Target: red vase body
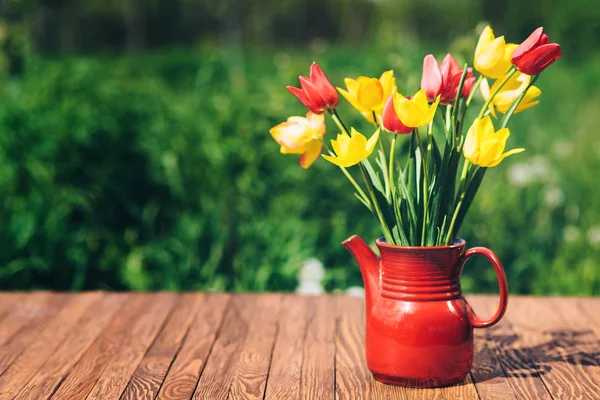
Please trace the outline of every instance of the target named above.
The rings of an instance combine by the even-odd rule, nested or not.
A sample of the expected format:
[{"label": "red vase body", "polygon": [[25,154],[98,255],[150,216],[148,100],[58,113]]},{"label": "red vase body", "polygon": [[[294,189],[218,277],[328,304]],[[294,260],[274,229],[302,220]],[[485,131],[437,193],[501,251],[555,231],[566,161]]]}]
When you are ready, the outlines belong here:
[{"label": "red vase body", "polygon": [[[501,263],[492,251],[484,248],[474,248],[464,252],[465,243],[462,239],[450,246],[428,247],[407,247],[390,245],[381,240],[376,240],[381,256],[380,260],[365,242],[356,235],[342,243],[352,252],[360,267],[365,285],[366,299],[366,364],[376,380],[390,384],[419,387],[434,387],[455,384],[465,379],[472,366],[474,352],[473,341],[473,329],[491,326],[501,319],[506,309],[508,291],[506,279]],[[492,318],[483,320],[476,316],[462,295],[460,284],[460,276],[466,260],[477,253],[487,257],[495,268],[500,288],[500,307]]]}]

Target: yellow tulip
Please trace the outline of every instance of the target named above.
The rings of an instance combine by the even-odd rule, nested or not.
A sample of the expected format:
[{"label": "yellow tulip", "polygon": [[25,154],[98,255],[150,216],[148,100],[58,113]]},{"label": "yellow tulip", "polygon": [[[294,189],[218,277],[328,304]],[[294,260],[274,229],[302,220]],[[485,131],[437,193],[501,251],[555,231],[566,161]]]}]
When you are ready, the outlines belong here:
[{"label": "yellow tulip", "polygon": [[504,36],[495,37],[492,29],[487,25],[481,34],[476,47],[474,59],[474,65],[475,69],[485,76],[496,79],[506,74],[512,65],[511,60],[512,53],[519,45],[505,42]]},{"label": "yellow tulip", "polygon": [[356,79],[346,78],[345,83],[347,90],[338,87],[337,89],[354,108],[361,112],[364,117],[371,122],[374,122],[373,115],[374,112],[379,120],[387,98],[395,92],[396,88],[395,80],[393,70],[390,70],[383,73],[379,79],[361,76]]},{"label": "yellow tulip", "polygon": [[[530,83],[531,76],[518,72],[509,79],[491,101],[489,107],[492,114],[496,117],[496,110],[503,114],[507,112],[514,102],[521,94]],[[530,86],[525,95],[517,107],[515,113],[531,108],[539,103],[537,99],[541,94],[541,90],[535,86]],[[482,80],[480,87],[481,94],[487,102],[490,98],[492,93],[494,93],[505,77],[501,77],[495,81],[490,89],[487,79]]]},{"label": "yellow tulip", "polygon": [[337,140],[331,140],[331,144],[336,155],[334,156],[323,155],[322,157],[331,162],[341,167],[349,167],[357,164],[368,157],[373,151],[379,137],[379,129],[368,139],[353,128],[351,130],[351,136],[344,132],[337,135]]},{"label": "yellow tulip", "polygon": [[497,165],[505,158],[513,154],[520,153],[526,149],[521,148],[513,149],[507,152],[504,152],[507,140],[510,135],[509,128],[504,128],[496,131],[489,116],[482,119],[476,119],[468,131],[463,148],[463,154],[468,161],[474,164],[484,167],[492,167]]},{"label": "yellow tulip", "polygon": [[396,113],[401,122],[407,127],[412,128],[416,128],[428,125],[433,119],[438,105],[440,101],[440,96],[438,96],[433,104],[429,106],[426,94],[424,90],[420,90],[411,98],[406,98],[399,93],[395,93],[393,100]]},{"label": "yellow tulip", "polygon": [[270,129],[270,133],[276,142],[281,146],[280,150],[282,154],[302,154],[300,161],[300,165],[306,169],[318,158],[322,151],[322,139],[325,134],[326,126],[323,114],[315,114],[309,111],[306,118],[297,116],[290,117],[287,121],[279,124]]}]

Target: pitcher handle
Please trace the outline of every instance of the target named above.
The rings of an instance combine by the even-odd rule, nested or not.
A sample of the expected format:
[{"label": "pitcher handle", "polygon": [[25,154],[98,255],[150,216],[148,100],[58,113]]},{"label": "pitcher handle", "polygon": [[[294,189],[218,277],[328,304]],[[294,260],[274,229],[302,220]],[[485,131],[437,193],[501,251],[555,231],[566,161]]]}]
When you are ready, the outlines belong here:
[{"label": "pitcher handle", "polygon": [[505,272],[499,259],[493,251],[483,247],[474,247],[465,252],[461,259],[461,269],[468,260],[470,258],[475,255],[481,255],[487,258],[494,268],[498,281],[500,298],[499,307],[495,314],[491,318],[484,320],[477,316],[470,306],[467,307],[469,320],[472,326],[478,328],[484,328],[493,326],[502,318],[506,311],[508,299],[508,286]]}]

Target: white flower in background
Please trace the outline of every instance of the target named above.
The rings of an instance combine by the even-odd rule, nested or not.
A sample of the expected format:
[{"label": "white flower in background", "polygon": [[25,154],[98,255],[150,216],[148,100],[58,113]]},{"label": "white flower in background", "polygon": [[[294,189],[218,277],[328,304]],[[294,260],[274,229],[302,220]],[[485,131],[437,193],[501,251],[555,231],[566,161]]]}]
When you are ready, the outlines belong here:
[{"label": "white flower in background", "polygon": [[528,165],[523,163],[516,163],[509,167],[508,172],[508,179],[511,184],[518,187],[523,187],[528,185],[533,179],[530,169]]},{"label": "white flower in background", "polygon": [[315,258],[310,258],[303,263],[299,273],[299,284],[295,293],[307,295],[316,295],[324,293],[324,289],[321,283],[324,277],[325,273],[322,262]]},{"label": "white flower in background", "polygon": [[365,291],[363,287],[353,286],[351,287],[350,287],[346,290],[346,294],[350,296],[359,297],[364,297],[365,295]]},{"label": "white flower in background", "polygon": [[587,233],[587,238],[591,245],[598,246],[600,245],[600,226],[596,226],[590,228]]},{"label": "white flower in background", "polygon": [[552,186],[547,189],[544,195],[544,201],[547,206],[551,208],[555,208],[563,204],[565,199],[564,193],[560,187],[556,186]]},{"label": "white flower in background", "polygon": [[325,273],[323,265],[318,259],[314,258],[310,258],[303,262],[299,275],[299,281],[315,281],[319,282],[323,280]]},{"label": "white flower in background", "polygon": [[558,139],[554,144],[554,152],[558,158],[568,158],[573,152],[573,143],[570,141],[562,139]]},{"label": "white flower in background", "polygon": [[515,163],[507,170],[509,182],[515,186],[520,187],[524,187],[533,182],[546,182],[553,181],[555,176],[554,172],[551,167],[549,162],[544,156],[534,156],[529,163]]},{"label": "white flower in background", "polygon": [[320,282],[308,281],[300,282],[296,290],[296,294],[307,295],[319,295],[324,293],[324,289]]},{"label": "white flower in background", "polygon": [[579,240],[581,234],[580,229],[575,226],[571,225],[564,227],[563,234],[563,238],[565,242],[570,243],[577,242],[575,241]]}]

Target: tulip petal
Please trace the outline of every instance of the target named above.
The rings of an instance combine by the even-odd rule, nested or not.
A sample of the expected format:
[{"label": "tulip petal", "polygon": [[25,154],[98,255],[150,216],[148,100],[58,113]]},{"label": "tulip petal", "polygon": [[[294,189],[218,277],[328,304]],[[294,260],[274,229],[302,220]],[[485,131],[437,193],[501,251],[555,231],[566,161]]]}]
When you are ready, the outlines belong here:
[{"label": "tulip petal", "polygon": [[303,105],[305,107],[309,110],[315,113],[323,112],[306,94],[301,88],[297,88],[293,86],[286,86],[286,89],[298,99]]},{"label": "tulip petal", "polygon": [[428,100],[433,101],[440,93],[441,88],[442,84],[442,73],[439,66],[437,61],[433,55],[429,54],[425,56],[423,63],[423,69],[421,83],[421,89],[425,91]]},{"label": "tulip petal", "polygon": [[502,160],[511,155],[517,154],[522,152],[526,150],[523,148],[515,148],[504,153],[493,162],[489,164],[489,167],[493,167],[498,165]]},{"label": "tulip petal", "polygon": [[372,78],[360,77],[358,80],[359,86],[357,92],[357,99],[361,106],[367,109],[373,110],[377,106],[384,101],[384,91],[380,81],[376,78]]},{"label": "tulip petal", "polygon": [[540,27],[533,31],[527,39],[520,44],[514,52],[512,56],[512,62],[515,63],[519,61],[522,56],[541,44],[543,44],[539,42],[544,41],[543,36],[546,36],[547,41],[547,36],[543,34],[543,27]]},{"label": "tulip petal", "polygon": [[382,123],[383,127],[387,130],[395,133],[406,134],[412,132],[413,128],[407,127],[400,121],[398,117],[394,108],[394,104],[393,95],[387,99],[384,109],[382,113]]},{"label": "tulip petal", "polygon": [[475,58],[478,58],[479,54],[484,51],[484,47],[485,47],[494,40],[495,36],[490,26],[489,25],[485,27],[480,36],[478,42],[476,46],[475,54]]},{"label": "tulip petal", "polygon": [[337,107],[338,103],[338,96],[336,91],[333,85],[329,81],[323,71],[317,63],[313,62],[310,69],[310,80],[324,102],[327,106],[333,108]]},{"label": "tulip petal", "polygon": [[386,99],[396,90],[396,86],[394,74],[393,70],[388,70],[383,73],[379,79],[381,83],[383,90],[384,96],[383,94],[384,99]]},{"label": "tulip petal", "polygon": [[399,119],[405,126],[413,128],[419,127],[422,119],[421,113],[417,106],[410,100],[404,97],[400,94],[396,93],[393,100],[396,113]]},{"label": "tulip petal", "polygon": [[322,150],[322,144],[320,140],[314,140],[310,142],[305,146],[305,151],[300,158],[299,162],[303,169],[307,169],[318,159],[321,154]]},{"label": "tulip petal", "polygon": [[367,157],[371,154],[375,147],[379,138],[380,133],[380,129],[377,129],[373,135],[371,136],[367,142],[366,148],[367,152]]},{"label": "tulip petal", "polygon": [[359,111],[364,112],[370,112],[370,110],[364,107],[357,101],[356,96],[356,91],[354,95],[353,96],[352,92],[344,90],[344,89],[338,87],[337,89],[342,95],[353,107]]},{"label": "tulip petal", "polygon": [[326,155],[322,155],[323,158],[332,163],[341,167],[346,167],[351,166],[346,164],[345,160],[341,159],[337,157]]},{"label": "tulip petal", "polygon": [[444,77],[452,77],[456,75],[462,74],[462,70],[458,64],[453,56],[449,52],[443,59],[440,68],[441,72]]},{"label": "tulip petal", "polygon": [[516,64],[520,71],[529,75],[536,75],[540,73],[551,64],[563,55],[560,44],[553,43],[551,44],[546,44],[538,47],[521,57],[518,63]]}]

